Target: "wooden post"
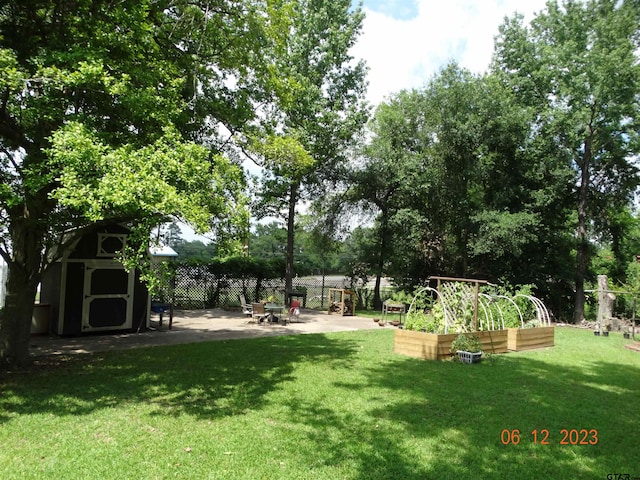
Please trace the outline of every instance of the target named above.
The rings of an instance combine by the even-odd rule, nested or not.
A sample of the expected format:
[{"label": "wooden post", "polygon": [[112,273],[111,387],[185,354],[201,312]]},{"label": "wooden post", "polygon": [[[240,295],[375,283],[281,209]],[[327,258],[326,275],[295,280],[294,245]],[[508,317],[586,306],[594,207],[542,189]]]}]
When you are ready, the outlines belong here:
[{"label": "wooden post", "polygon": [[474,331],[478,331],[478,307],[479,287],[479,283],[476,281],[474,284]]},{"label": "wooden post", "polygon": [[609,290],[608,283],[608,279],[606,275],[598,275],[597,279],[598,285],[598,307],[597,322],[599,331],[603,331],[610,323],[613,313],[613,306],[616,296]]}]

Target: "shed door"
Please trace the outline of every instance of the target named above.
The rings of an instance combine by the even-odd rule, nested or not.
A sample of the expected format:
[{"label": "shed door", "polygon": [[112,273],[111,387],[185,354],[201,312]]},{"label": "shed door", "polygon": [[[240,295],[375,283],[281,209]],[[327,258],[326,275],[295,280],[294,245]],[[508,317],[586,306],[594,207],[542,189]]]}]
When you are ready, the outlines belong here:
[{"label": "shed door", "polygon": [[86,332],[91,331],[131,329],[132,324],[133,302],[133,296],[135,275],[134,271],[127,273],[119,262],[101,262],[88,262],[85,265],[83,310],[82,317],[82,330]]}]

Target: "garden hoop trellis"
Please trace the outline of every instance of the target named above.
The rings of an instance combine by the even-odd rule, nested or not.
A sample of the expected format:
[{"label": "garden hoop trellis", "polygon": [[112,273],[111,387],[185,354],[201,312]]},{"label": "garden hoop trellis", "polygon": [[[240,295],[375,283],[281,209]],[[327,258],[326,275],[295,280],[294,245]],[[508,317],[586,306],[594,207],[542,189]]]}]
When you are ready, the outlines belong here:
[{"label": "garden hoop trellis", "polygon": [[[441,304],[444,316],[444,334],[448,333],[450,328],[456,326],[457,315],[460,311],[464,312],[471,301],[473,310],[472,323],[471,327],[473,331],[492,330],[505,329],[505,320],[503,310],[498,300],[506,300],[513,305],[520,321],[520,328],[526,328],[530,322],[525,322],[522,310],[515,299],[522,298],[530,301],[535,310],[537,326],[551,326],[551,318],[548,310],[542,301],[533,295],[521,294],[516,294],[512,297],[500,294],[492,294],[479,291],[480,285],[492,285],[486,280],[433,276],[429,280],[437,280],[437,288],[426,286],[421,288],[416,291],[408,310],[408,314],[415,312],[418,307],[417,302],[423,293],[428,292],[434,293],[437,299]],[[466,286],[458,289],[454,288],[448,289],[443,286],[443,282],[463,284],[473,284],[473,288]],[[498,315],[494,315],[493,304]],[[482,310],[482,315],[478,314]]]}]

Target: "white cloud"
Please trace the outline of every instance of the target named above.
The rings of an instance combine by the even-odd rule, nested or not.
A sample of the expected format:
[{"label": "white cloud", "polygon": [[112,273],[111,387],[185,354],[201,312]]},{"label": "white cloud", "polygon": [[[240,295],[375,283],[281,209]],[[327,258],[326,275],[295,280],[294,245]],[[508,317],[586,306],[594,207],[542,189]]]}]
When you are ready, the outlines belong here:
[{"label": "white cloud", "polygon": [[517,11],[525,15],[526,22],[545,7],[545,0],[449,0],[445,1],[417,0],[418,7],[416,17],[406,20],[399,20],[387,14],[371,10],[365,1],[365,17],[362,34],[352,52],[355,57],[365,59],[369,68],[369,86],[368,99],[375,106],[387,96],[404,88],[422,87],[443,66],[452,60],[476,73],[484,72],[488,67],[493,49],[493,40],[505,16],[510,16]]}]

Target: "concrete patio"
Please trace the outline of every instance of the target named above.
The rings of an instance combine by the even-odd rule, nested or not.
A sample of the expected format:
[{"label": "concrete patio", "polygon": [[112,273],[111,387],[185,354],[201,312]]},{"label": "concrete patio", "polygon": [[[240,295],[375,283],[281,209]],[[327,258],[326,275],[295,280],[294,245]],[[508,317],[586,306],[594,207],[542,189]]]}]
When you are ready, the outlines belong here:
[{"label": "concrete patio", "polygon": [[231,312],[219,309],[195,310],[175,311],[173,320],[172,329],[168,330],[168,315],[165,314],[162,327],[160,328],[157,315],[152,315],[151,329],[140,333],[114,333],[88,334],[80,336],[62,337],[51,335],[31,335],[31,355],[35,357],[54,355],[62,355],[88,353],[154,346],[272,336],[347,331],[367,329],[380,329],[381,327],[370,318],[365,317],[332,315],[314,310],[302,310],[299,321],[282,325],[278,323],[270,324],[257,324],[239,312]]}]

